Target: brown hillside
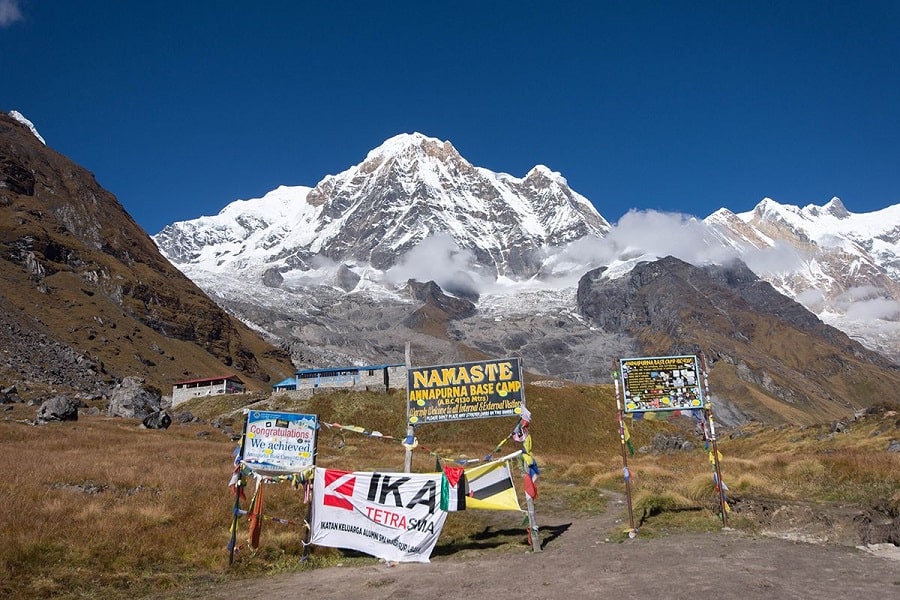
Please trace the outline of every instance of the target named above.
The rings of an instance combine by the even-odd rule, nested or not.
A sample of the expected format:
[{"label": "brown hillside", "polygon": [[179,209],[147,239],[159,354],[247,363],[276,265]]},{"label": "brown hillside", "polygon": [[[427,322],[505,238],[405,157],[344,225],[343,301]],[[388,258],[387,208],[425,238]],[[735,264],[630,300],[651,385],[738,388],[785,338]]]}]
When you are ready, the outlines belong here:
[{"label": "brown hillside", "polygon": [[269,383],[294,372],[289,357],[221,309],[186,277],[161,256],[151,239],[124,210],[113,194],[103,189],[90,173],[41,143],[28,129],[5,114],[0,114],[0,272],[4,284],[0,293],[0,343],[7,350],[0,359],[0,381],[26,380],[83,389],[127,376],[140,376],[165,393],[175,380],[234,373],[243,378],[251,389],[265,389]]},{"label": "brown hillside", "polygon": [[638,264],[629,276],[610,282],[586,275],[579,289],[580,308],[588,318],[607,329],[623,331],[636,337],[645,356],[704,352],[710,363],[710,390],[715,400],[726,402],[743,420],[756,419],[765,422],[807,424],[850,417],[860,409],[900,401],[900,368],[885,357],[866,349],[841,332],[822,323],[801,306],[778,293],[743,266],[699,268],[669,256],[652,263]]}]

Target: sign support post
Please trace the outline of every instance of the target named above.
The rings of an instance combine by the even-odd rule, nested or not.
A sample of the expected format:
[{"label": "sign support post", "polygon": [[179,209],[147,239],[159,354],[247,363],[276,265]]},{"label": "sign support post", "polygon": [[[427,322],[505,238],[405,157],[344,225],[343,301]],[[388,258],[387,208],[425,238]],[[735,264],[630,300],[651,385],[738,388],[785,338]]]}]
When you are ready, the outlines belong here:
[{"label": "sign support post", "polygon": [[[526,506],[529,523],[529,536],[531,543],[533,552],[542,552],[542,546],[539,533],[539,527],[537,523],[534,504],[534,500],[527,490],[525,492]],[[523,414],[527,414],[525,396],[525,387],[523,383],[520,394],[521,406],[523,410]],[[524,365],[520,358],[520,379],[521,374],[524,370]]]},{"label": "sign support post", "polygon": [[[412,444],[404,444],[405,448],[404,473],[411,473],[412,459]],[[407,441],[414,437],[414,428],[410,423],[409,405],[410,405],[408,398],[409,392],[409,386],[407,385],[406,419],[407,427],[406,433],[407,435]],[[408,375],[411,369],[411,344],[407,340],[405,348],[405,358],[407,374]]]},{"label": "sign support post", "polygon": [[717,440],[711,406],[708,400],[710,396],[709,392],[708,373],[705,355],[701,354],[700,357],[704,390],[706,395],[707,402],[705,407],[706,415],[709,424],[710,438],[713,455],[713,462],[715,473],[715,482],[718,493],[721,515],[723,527],[727,527],[727,521],[726,502],[724,490],[725,487],[722,479]]},{"label": "sign support post", "polygon": [[617,413],[619,424],[619,429],[625,486],[630,528],[629,537],[634,537],[637,532],[635,525],[634,519],[632,497],[630,479],[631,481],[630,473],[627,462],[625,429],[622,404],[620,397],[618,372],[614,371],[615,394],[617,407]]},{"label": "sign support post", "polygon": [[[239,470],[237,481],[235,487],[235,496],[233,508],[233,516],[231,530],[231,536],[228,547],[229,549],[229,566],[233,565],[236,544],[237,530],[237,524],[239,516],[241,489],[243,485],[243,478]],[[242,468],[241,462],[243,460],[246,442],[247,428],[249,420],[249,411],[245,415],[244,424],[242,430],[241,442],[239,452],[236,463],[238,470]]]}]

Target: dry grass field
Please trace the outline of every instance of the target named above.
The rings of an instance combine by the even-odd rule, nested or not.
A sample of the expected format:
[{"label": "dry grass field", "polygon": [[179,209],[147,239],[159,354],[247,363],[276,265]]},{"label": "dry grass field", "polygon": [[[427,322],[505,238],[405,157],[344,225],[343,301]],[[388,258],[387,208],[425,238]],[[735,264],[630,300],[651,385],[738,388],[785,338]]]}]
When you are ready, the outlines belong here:
[{"label": "dry grass field", "polygon": [[[247,519],[239,521],[238,550],[231,566],[227,549],[233,498],[227,486],[231,473],[235,431],[241,431],[243,396],[194,402],[184,407],[201,420],[157,431],[142,429],[137,421],[82,414],[78,421],[33,427],[35,406],[9,405],[0,415],[0,448],[8,466],[0,482],[0,598],[140,598],[162,593],[187,595],[191,589],[232,580],[374,559],[326,548],[310,547],[307,562],[302,562],[303,544],[304,494],[287,483],[266,488],[266,515],[295,522],[264,521],[260,550],[251,553],[246,544]],[[890,440],[900,438],[900,415],[886,410],[851,423],[844,431],[834,432],[830,426],[748,426],[737,433],[720,431],[721,467],[734,509],[729,515],[729,526],[752,530],[760,526],[750,511],[740,511],[759,499],[820,505],[839,502],[863,507],[880,506],[896,515],[900,505],[900,453],[885,452]],[[542,469],[536,511],[540,514],[592,515],[604,510],[604,491],[623,493],[622,459],[611,386],[528,386],[527,403],[533,414],[534,453]],[[667,422],[637,422],[630,425],[635,448],[648,447],[659,432],[680,433],[695,443],[692,450],[662,453],[643,451],[629,457],[636,520],[640,520],[641,536],[662,535],[671,529],[699,531],[721,528],[708,454],[685,418]],[[305,402],[271,401],[265,409],[318,414],[322,423],[360,426],[402,439],[404,432],[404,394],[345,393],[321,394]],[[504,418],[418,428],[413,471],[433,471],[437,459],[486,457],[507,437],[515,423]],[[404,448],[397,440],[379,439],[325,425],[318,436],[318,465],[358,470],[403,470]],[[445,555],[469,546],[490,527],[499,533],[492,538],[493,547],[521,546],[525,531],[519,514],[470,511],[450,515],[436,552]],[[613,541],[625,537],[621,527],[608,533]],[[515,450],[512,439],[502,449]]]}]

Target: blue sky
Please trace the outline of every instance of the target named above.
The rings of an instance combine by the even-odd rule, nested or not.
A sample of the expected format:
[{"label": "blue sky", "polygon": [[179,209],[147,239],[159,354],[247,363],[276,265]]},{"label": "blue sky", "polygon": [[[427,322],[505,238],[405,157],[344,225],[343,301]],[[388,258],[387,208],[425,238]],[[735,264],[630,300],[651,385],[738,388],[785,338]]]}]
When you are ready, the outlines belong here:
[{"label": "blue sky", "polygon": [[451,2],[155,1],[151,2],[0,0],[0,111],[18,110],[31,120],[50,146],[92,172],[151,235],[170,222],[216,213],[232,200],[258,197],[280,185],[310,185],[362,161],[368,151],[397,133],[416,131],[451,142],[472,164],[521,177],[537,163],[561,172],[575,190],[592,200],[601,214],[614,223],[630,209],[678,212],[703,217],[723,206],[737,212],[749,210],[764,197],[802,206],[839,196],[851,212],[867,212],[900,203],[900,1],[609,2]]}]

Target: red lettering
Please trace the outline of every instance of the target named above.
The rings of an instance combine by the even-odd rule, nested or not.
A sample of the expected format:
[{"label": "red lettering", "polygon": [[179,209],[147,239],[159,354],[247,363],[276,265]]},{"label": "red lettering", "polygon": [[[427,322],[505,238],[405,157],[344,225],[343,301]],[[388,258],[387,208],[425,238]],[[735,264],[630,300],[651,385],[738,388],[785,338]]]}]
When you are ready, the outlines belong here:
[{"label": "red lettering", "polygon": [[370,520],[388,527],[399,529],[406,529],[407,521],[405,515],[372,507],[366,507],[367,516]]}]

